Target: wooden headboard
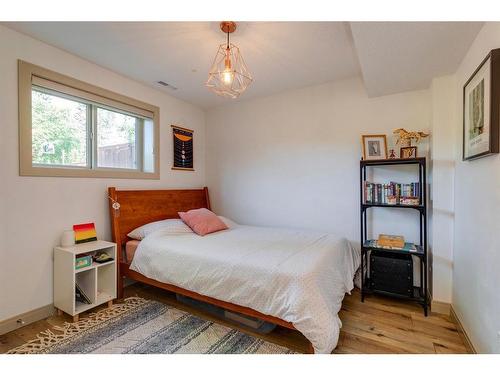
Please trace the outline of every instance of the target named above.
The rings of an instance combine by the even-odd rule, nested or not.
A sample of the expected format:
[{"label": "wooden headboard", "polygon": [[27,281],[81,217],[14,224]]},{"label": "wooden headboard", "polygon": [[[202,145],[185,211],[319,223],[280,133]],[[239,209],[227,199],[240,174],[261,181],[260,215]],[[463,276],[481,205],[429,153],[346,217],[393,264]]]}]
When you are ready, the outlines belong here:
[{"label": "wooden headboard", "polygon": [[[120,251],[128,239],[127,234],[132,230],[147,223],[160,220],[172,218],[179,218],[178,212],[201,208],[206,208],[210,209],[210,202],[207,188],[198,189],[168,190],[118,190],[114,187],[108,187],[109,201],[109,205],[112,235],[113,240]],[[114,201],[120,204],[119,210],[115,210],[112,206]]]}]

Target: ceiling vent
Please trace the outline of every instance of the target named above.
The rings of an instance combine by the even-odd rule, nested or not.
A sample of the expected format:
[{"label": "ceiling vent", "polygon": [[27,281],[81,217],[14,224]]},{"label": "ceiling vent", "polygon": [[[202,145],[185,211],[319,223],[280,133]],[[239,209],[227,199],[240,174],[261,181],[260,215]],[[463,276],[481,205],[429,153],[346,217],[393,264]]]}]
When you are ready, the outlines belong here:
[{"label": "ceiling vent", "polygon": [[165,87],[170,89],[173,90],[177,90],[177,87],[174,86],[170,84],[163,81],[157,81],[158,84]]}]

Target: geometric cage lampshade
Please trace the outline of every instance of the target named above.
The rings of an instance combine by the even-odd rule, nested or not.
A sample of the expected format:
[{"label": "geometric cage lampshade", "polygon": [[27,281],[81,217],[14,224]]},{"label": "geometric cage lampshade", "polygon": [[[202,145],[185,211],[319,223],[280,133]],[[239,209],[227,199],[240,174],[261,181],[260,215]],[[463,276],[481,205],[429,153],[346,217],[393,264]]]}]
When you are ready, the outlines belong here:
[{"label": "geometric cage lampshade", "polygon": [[230,98],[237,98],[244,92],[253,80],[251,75],[248,70],[238,47],[229,42],[229,34],[235,31],[237,25],[233,22],[221,22],[221,30],[227,33],[227,43],[220,45],[208,75],[208,79],[206,85],[209,89],[218,95]]}]

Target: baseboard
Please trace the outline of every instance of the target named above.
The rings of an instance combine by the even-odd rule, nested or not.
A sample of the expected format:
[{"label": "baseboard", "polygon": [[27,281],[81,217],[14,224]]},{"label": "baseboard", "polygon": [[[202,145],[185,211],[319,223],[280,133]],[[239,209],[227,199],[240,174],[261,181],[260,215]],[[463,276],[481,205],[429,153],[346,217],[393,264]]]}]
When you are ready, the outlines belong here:
[{"label": "baseboard", "polygon": [[55,310],[53,305],[50,304],[28,312],[24,313],[2,321],[0,321],[0,335],[2,335],[31,323],[41,320],[53,315]]},{"label": "baseboard", "polygon": [[457,326],[459,334],[461,337],[469,353],[477,354],[477,352],[472,343],[472,342],[466,332],[458,316],[454,310],[452,304],[450,307],[450,318],[454,321]]},{"label": "baseboard", "polygon": [[435,313],[442,314],[449,316],[450,314],[451,308],[451,304],[449,303],[433,300],[432,299],[431,306],[431,311]]}]

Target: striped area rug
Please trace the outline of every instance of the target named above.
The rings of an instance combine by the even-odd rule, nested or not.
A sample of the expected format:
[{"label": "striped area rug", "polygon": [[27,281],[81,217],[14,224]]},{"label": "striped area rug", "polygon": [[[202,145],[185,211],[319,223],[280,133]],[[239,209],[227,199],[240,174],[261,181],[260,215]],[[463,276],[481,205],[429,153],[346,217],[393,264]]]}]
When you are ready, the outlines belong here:
[{"label": "striped area rug", "polygon": [[226,354],[235,353],[280,354],[293,353],[288,349],[259,339],[217,323],[205,320],[156,301],[150,301],[137,297],[131,297],[120,303],[91,315],[75,323],[67,323],[62,327],[56,327],[52,330],[41,332],[36,339],[9,351],[8,353],[22,353],[26,354],[47,353],[57,354],[68,353],[80,354],[91,353],[144,353],[192,353],[201,354],[205,353]]}]

